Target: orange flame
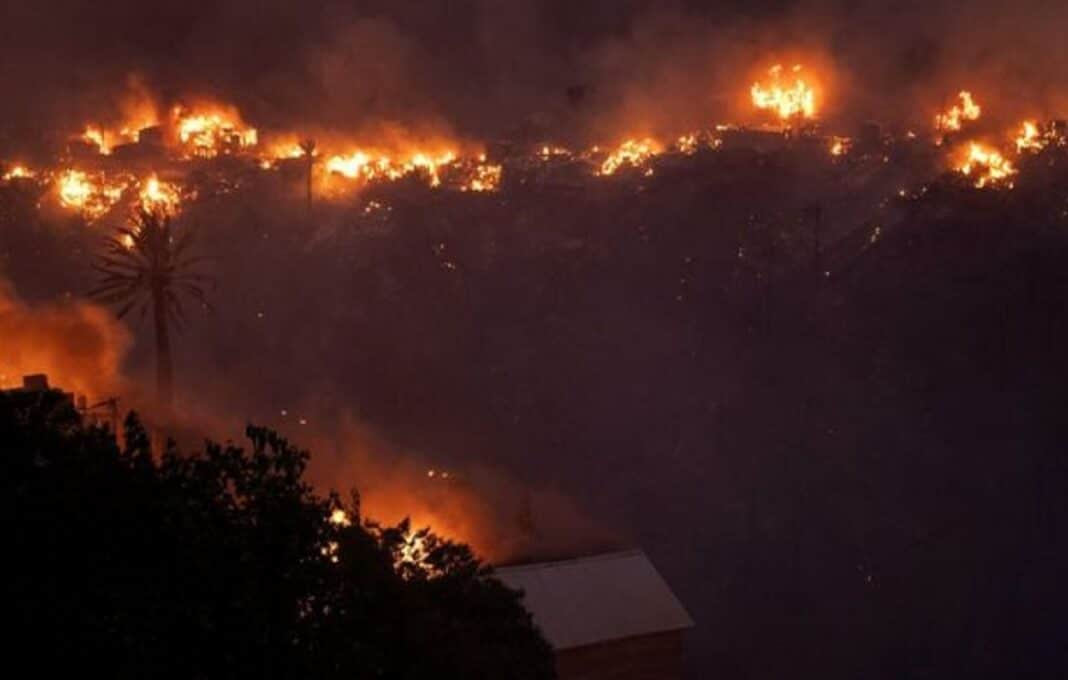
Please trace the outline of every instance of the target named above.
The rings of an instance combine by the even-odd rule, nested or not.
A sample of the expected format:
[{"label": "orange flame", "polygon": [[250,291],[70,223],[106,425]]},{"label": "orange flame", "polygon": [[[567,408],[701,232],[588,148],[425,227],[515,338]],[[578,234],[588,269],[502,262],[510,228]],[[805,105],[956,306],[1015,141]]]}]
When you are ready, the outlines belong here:
[{"label": "orange flame", "polygon": [[70,169],[65,171],[59,176],[56,185],[59,202],[64,207],[78,210],[90,220],[96,219],[107,213],[120,199],[126,187],[125,183],[110,180],[101,174],[91,175],[82,170]]},{"label": "orange flame", "polygon": [[181,195],[177,186],[171,183],[160,181],[156,175],[152,175],[141,183],[141,190],[139,196],[140,208],[150,212],[162,212],[168,215],[175,215],[179,210],[181,202]]},{"label": "orange flame", "polygon": [[978,143],[971,142],[965,156],[956,169],[964,175],[973,178],[975,187],[980,188],[1002,185],[1012,188],[1011,177],[1018,172],[1012,163],[995,150],[984,147]]},{"label": "orange flame", "polygon": [[801,65],[796,65],[790,70],[794,74],[793,82],[783,83],[783,66],[775,65],[768,70],[769,80],[768,84],[754,83],[751,87],[750,92],[753,105],[758,109],[772,111],[783,120],[795,118],[813,118],[816,113],[816,96],[814,88],[799,75],[802,69]]},{"label": "orange flame", "polygon": [[474,169],[474,176],[460,188],[464,191],[480,192],[495,191],[498,189],[502,173],[502,165],[486,164],[484,155],[482,155]]},{"label": "orange flame", "polygon": [[1026,151],[1039,151],[1046,147],[1049,141],[1042,133],[1037,123],[1030,121],[1026,121],[1021,125],[1021,130],[1015,140],[1016,146],[1019,153]]},{"label": "orange flame", "polygon": [[974,100],[972,94],[968,91],[961,91],[958,95],[960,103],[955,105],[946,112],[938,114],[935,119],[936,128],[941,131],[959,131],[965,121],[976,121],[981,115],[982,109]]},{"label": "orange flame", "polygon": [[172,113],[178,140],[191,156],[210,158],[223,154],[255,146],[258,142],[258,133],[256,129],[244,125],[236,112],[213,109],[205,111],[191,111],[179,106],[174,108]]},{"label": "orange flame", "polygon": [[651,158],[662,150],[661,145],[650,137],[642,139],[630,139],[626,140],[606,157],[599,169],[599,175],[611,175],[624,166],[638,167],[643,165]]},{"label": "orange flame", "polygon": [[456,161],[456,154],[449,150],[436,155],[422,151],[413,152],[404,159],[399,161],[386,154],[358,150],[346,155],[334,155],[328,159],[325,166],[328,173],[366,182],[383,179],[395,180],[417,172],[425,172],[429,178],[431,186],[438,187],[441,183],[439,169]]}]

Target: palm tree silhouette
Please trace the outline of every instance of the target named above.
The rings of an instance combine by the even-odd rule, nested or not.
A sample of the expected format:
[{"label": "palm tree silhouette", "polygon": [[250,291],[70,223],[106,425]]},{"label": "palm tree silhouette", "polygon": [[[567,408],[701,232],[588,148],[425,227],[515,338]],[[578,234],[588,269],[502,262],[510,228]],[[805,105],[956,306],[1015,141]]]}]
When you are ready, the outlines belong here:
[{"label": "palm tree silhouette", "polygon": [[117,315],[120,319],[136,309],[142,320],[151,309],[155,331],[157,382],[157,394],[160,405],[169,410],[173,402],[173,361],[171,351],[170,323],[181,330],[187,320],[181,299],[187,296],[205,308],[210,309],[203,286],[211,278],[195,272],[193,268],[206,258],[194,256],[190,250],[194,240],[193,232],[187,231],[176,237],[170,216],[162,212],[140,210],[134,218],[130,227],[119,228],[107,241],[105,253],[98,257],[92,267],[102,275],[98,286],[89,295],[103,303],[119,306]]}]

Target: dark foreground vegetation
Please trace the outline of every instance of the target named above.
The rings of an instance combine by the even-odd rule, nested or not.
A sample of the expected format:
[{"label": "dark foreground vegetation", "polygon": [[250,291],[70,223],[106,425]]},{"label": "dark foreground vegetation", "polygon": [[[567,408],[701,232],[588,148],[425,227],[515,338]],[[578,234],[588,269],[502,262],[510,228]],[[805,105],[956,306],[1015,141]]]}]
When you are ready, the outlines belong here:
[{"label": "dark foreground vegetation", "polygon": [[[218,314],[194,326],[179,345],[187,401],[201,394],[266,417],[310,403],[312,426],[348,413],[460,474],[468,464],[499,464],[533,485],[552,484],[646,550],[698,623],[689,645],[693,678],[835,678],[1064,677],[1068,659],[1068,492],[1068,152],[1056,147],[1022,159],[1014,190],[977,190],[958,177],[937,179],[904,141],[883,152],[837,160],[801,151],[700,153],[680,166],[574,182],[507,174],[499,194],[467,195],[397,185],[371,189],[346,204],[319,204],[310,222],[298,186],[288,200],[274,187],[251,187],[192,205],[183,219],[202,228],[205,244],[218,258]],[[28,299],[52,299],[93,287],[88,262],[107,230],[41,218],[32,200],[12,190],[0,203],[4,270]],[[133,363],[151,365],[141,347]]]},{"label": "dark foreground vegetation", "polygon": [[128,418],[122,448],[108,431],[82,425],[70,404],[58,393],[0,393],[0,497],[4,498],[3,528],[5,575],[2,595],[11,628],[5,636],[6,666],[46,677],[93,675],[116,678],[530,678],[553,678],[551,653],[513,592],[497,581],[466,547],[402,526],[381,527],[360,522],[357,498],[344,506],[336,496],[318,497],[303,479],[307,455],[270,431],[248,428],[249,449],[208,443],[202,453],[181,456],[173,447],[153,457],[145,431],[134,416]]}]

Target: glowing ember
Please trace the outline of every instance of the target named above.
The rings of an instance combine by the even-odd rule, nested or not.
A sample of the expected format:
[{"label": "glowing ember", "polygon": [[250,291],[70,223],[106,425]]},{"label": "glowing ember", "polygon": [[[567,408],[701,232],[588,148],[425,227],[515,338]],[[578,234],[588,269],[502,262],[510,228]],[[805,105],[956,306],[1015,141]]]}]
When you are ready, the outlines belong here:
[{"label": "glowing ember", "polygon": [[797,118],[811,118],[815,116],[816,110],[815,90],[800,75],[802,68],[799,64],[791,69],[793,83],[783,77],[783,66],[775,65],[768,71],[769,79],[766,84],[754,83],[750,90],[752,102],[757,109],[773,111],[782,120]]},{"label": "glowing ember", "polygon": [[691,133],[679,137],[676,141],[676,148],[682,153],[686,155],[691,155],[697,152],[699,144],[697,133]]},{"label": "glowing ember", "polygon": [[178,212],[181,201],[181,196],[177,187],[170,183],[160,181],[157,176],[153,175],[143,182],[139,197],[141,208],[150,212],[162,212],[172,216]]},{"label": "glowing ember", "polygon": [[660,145],[654,140],[647,138],[639,140],[631,139],[625,141],[603,161],[599,169],[599,175],[612,175],[620,168],[624,166],[638,167],[645,163],[654,155],[661,151]]},{"label": "glowing ember", "polygon": [[1000,185],[1013,186],[1010,178],[1018,172],[1013,165],[998,152],[973,142],[969,146],[966,156],[957,168],[958,171],[974,180],[974,185],[978,188]]},{"label": "glowing ember", "polygon": [[339,508],[332,511],[329,519],[330,523],[339,526],[346,527],[351,525],[351,521],[347,513]]},{"label": "glowing ember", "polygon": [[3,181],[9,181],[17,179],[30,179],[35,177],[36,173],[25,166],[21,165],[15,165],[3,175]]},{"label": "glowing ember", "polygon": [[484,156],[480,158],[480,162],[475,168],[473,177],[464,185],[460,188],[465,191],[481,192],[497,190],[501,179],[502,169],[501,165],[486,164]]},{"label": "glowing ember", "polygon": [[176,106],[173,113],[178,139],[191,155],[208,158],[246,148],[256,146],[258,142],[258,133],[256,129],[244,126],[236,114],[228,114],[216,111],[210,112],[192,112]]},{"label": "glowing ember", "polygon": [[566,158],[572,155],[571,151],[566,148],[560,146],[544,145],[538,150],[538,155],[541,160],[546,161],[556,158]]},{"label": "glowing ember", "polygon": [[102,176],[91,176],[83,171],[71,169],[64,172],[59,176],[56,186],[60,204],[67,208],[79,210],[89,219],[96,219],[108,212],[121,197],[125,187],[123,183],[109,182]]},{"label": "glowing ember", "polygon": [[836,137],[831,138],[829,150],[832,156],[843,156],[848,152],[852,144],[852,140],[846,137]]},{"label": "glowing ember", "polygon": [[958,96],[961,102],[944,113],[938,114],[935,121],[938,131],[957,131],[961,129],[964,122],[977,120],[980,116],[982,111],[980,106],[976,104],[971,93],[967,91],[961,91]]}]

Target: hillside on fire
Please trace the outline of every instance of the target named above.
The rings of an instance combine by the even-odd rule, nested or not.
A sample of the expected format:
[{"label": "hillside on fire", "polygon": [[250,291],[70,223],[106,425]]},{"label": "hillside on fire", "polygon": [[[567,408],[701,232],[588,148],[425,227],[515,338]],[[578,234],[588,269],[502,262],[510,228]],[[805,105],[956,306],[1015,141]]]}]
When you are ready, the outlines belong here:
[{"label": "hillside on fire", "polygon": [[821,0],[622,0],[613,4],[534,0],[392,3],[369,0],[59,1],[0,5],[0,400],[6,406],[0,453],[20,574],[10,590],[27,651],[136,676],[416,677],[707,678],[1067,677],[1068,523],[1065,400],[1068,368],[1068,8],[1042,0],[910,3]]}]

